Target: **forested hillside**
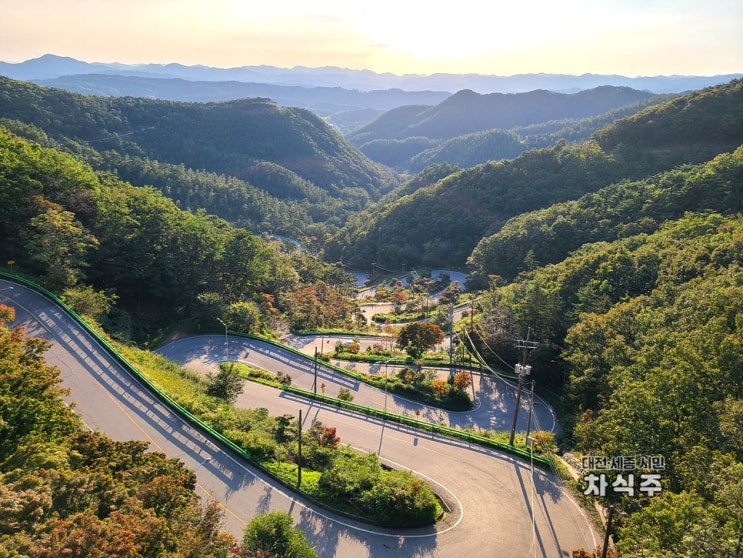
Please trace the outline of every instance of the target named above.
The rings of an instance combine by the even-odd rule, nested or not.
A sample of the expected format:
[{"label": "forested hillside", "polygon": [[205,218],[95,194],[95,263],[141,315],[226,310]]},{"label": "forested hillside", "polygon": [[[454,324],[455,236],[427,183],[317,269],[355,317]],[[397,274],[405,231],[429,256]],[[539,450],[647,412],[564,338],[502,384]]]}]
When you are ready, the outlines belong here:
[{"label": "forested hillside", "polygon": [[[131,186],[108,174],[100,175],[72,156],[19,139],[0,126],[0,256],[4,262],[13,261],[17,267],[32,273],[53,290],[76,300],[92,296],[86,285],[120,301],[112,315],[100,310],[110,330],[126,338],[145,339],[158,328],[183,318],[213,328],[214,316],[226,315],[235,329],[258,332],[270,327],[272,316],[282,310],[291,313],[293,292],[319,284],[347,288],[354,279],[335,267],[298,252],[286,254],[243,229],[233,227],[217,217],[183,211],[154,189]],[[351,319],[352,308],[346,307],[336,319]]]},{"label": "forested hillside", "polygon": [[[598,130],[620,119],[634,114],[645,108],[668,101],[673,97],[657,95],[644,100],[595,116],[583,118],[567,118],[511,128],[507,130],[493,129],[460,136],[442,142],[428,141],[436,144],[416,154],[402,163],[393,164],[369,151],[373,142],[363,145],[362,151],[373,159],[386,164],[398,170],[417,172],[429,165],[439,163],[449,163],[465,168],[495,160],[513,158],[530,149],[550,147],[562,139],[572,144],[586,141]],[[375,143],[380,147],[386,145],[391,148],[395,140],[379,140]],[[414,138],[401,141],[406,143]],[[385,152],[382,157],[390,155]]]},{"label": "forested hillside", "polygon": [[[451,94],[444,91],[404,91],[400,89],[371,90],[367,91],[327,86],[305,86],[238,81],[203,81],[196,79],[168,78],[151,76],[119,75],[108,73],[86,73],[60,76],[52,79],[32,80],[35,84],[91,95],[124,96],[194,102],[208,102],[260,97],[271,99],[281,106],[305,108],[324,118],[342,130],[350,131],[368,123],[387,110],[406,104],[436,104]],[[349,113],[366,116],[352,128],[346,129],[345,119]]]},{"label": "forested hillside", "polygon": [[375,139],[400,139],[419,136],[448,139],[466,134],[495,128],[504,129],[569,118],[582,118],[596,115],[649,98],[653,94],[626,88],[605,86],[573,94],[564,94],[543,90],[514,94],[493,93],[482,95],[470,90],[462,90],[434,106],[402,107],[394,110],[348,137],[358,146]]},{"label": "forested hillside", "polygon": [[628,181],[614,184],[576,200],[553,205],[545,209],[520,215],[508,221],[499,232],[480,241],[469,260],[476,277],[484,279],[495,274],[510,281],[520,272],[536,264],[544,265],[559,262],[585,243],[616,240],[644,232],[653,233],[665,221],[679,218],[689,211],[715,211],[725,214],[743,212],[743,147],[730,154],[722,154],[704,164],[683,166],[641,181]]},{"label": "forested hillside", "polygon": [[[289,204],[278,210],[267,206],[251,222],[263,222],[299,207],[300,218],[309,216],[315,222],[327,221],[331,212],[339,223],[352,211],[358,211],[390,189],[397,179],[388,169],[367,159],[313,113],[302,109],[280,108],[268,99],[246,99],[221,103],[183,103],[132,98],[93,97],[40,87],[0,77],[0,117],[18,133],[25,134],[29,125],[41,130],[54,146],[79,154],[98,169],[118,173],[123,180],[145,178],[164,192],[173,187],[166,168],[156,173],[152,163],[181,166],[190,171],[203,171],[224,177],[219,181],[213,176],[199,176],[197,181],[191,181],[194,190],[180,200],[187,208],[197,197],[205,201],[215,182],[220,182],[221,191],[228,190],[238,205],[251,205],[265,194]],[[296,223],[279,221],[270,228],[288,233],[297,233]],[[222,206],[206,203],[203,208],[217,215]],[[32,138],[39,141],[39,132],[31,130]],[[230,182],[232,176],[242,183]]]},{"label": "forested hillside", "polygon": [[570,95],[541,90],[526,93],[481,95],[465,89],[432,107],[418,106],[404,106],[391,110],[370,124],[349,134],[349,139],[371,158],[400,171],[416,172],[433,163],[450,163],[462,167],[466,167],[515,156],[531,148],[549,146],[559,139],[584,140],[601,125],[597,115],[604,115],[603,124],[638,111],[644,106],[656,103],[667,97],[657,96],[627,88],[599,87],[594,89]]},{"label": "forested hillside", "polygon": [[496,162],[458,171],[432,185],[378,206],[351,220],[327,245],[328,257],[362,267],[374,261],[394,270],[404,265],[462,266],[481,238],[497,233],[509,218],[557,203],[572,200],[622,180],[640,180],[681,164],[705,162],[720,153],[734,151],[743,141],[743,82],[739,80],[725,85],[696,92],[643,111],[597,132],[592,140],[575,146],[560,142],[549,148],[529,151],[512,160]]},{"label": "forested hillside", "polygon": [[[580,455],[607,456],[663,456],[662,491],[651,498],[639,492],[633,496],[607,490],[617,509],[630,515],[615,522],[621,556],[739,556],[743,530],[743,327],[743,219],[739,213],[726,217],[716,213],[690,213],[677,220],[666,221],[654,234],[637,234],[618,241],[588,244],[561,262],[521,274],[513,283],[493,288],[483,302],[482,319],[473,331],[484,352],[514,357],[512,339],[524,334],[528,326],[540,345],[532,360],[537,386],[558,385],[567,378],[562,401],[564,445]],[[743,152],[727,163],[735,166],[740,177]],[[720,168],[719,163],[707,170],[713,177]],[[731,184],[740,193],[740,178]]]}]

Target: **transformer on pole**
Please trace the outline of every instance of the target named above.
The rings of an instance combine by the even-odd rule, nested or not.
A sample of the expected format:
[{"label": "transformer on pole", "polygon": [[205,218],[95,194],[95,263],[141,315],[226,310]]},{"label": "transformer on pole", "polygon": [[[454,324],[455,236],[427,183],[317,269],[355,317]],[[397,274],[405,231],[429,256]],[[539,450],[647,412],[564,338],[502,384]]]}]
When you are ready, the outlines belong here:
[{"label": "transformer on pole", "polygon": [[517,341],[516,348],[523,349],[522,362],[515,365],[515,370],[518,375],[518,382],[517,395],[511,432],[510,434],[509,445],[513,446],[519,410],[521,402],[521,397],[524,377],[531,375],[531,366],[526,364],[529,350],[533,350],[539,343],[529,340],[530,334],[529,328],[526,339]]}]

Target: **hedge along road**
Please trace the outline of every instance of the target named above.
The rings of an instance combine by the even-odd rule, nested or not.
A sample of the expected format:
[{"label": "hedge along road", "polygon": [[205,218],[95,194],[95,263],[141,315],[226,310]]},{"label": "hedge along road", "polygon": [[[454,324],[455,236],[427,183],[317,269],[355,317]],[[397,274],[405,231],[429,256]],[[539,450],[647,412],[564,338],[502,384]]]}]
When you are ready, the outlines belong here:
[{"label": "hedge along road", "polygon": [[46,298],[24,287],[0,280],[0,302],[16,307],[15,325],[26,325],[28,334],[51,340],[52,348],[46,353],[47,361],[60,367],[64,386],[71,390],[69,399],[90,428],[103,431],[116,440],[145,439],[154,449],[183,460],[197,475],[199,491],[220,501],[225,508],[225,528],[239,538],[245,523],[258,513],[281,510],[291,513],[321,557],[464,556],[569,556],[572,548],[593,548],[598,538],[579,506],[546,474],[517,459],[460,442],[432,436],[309,402],[270,388],[251,384],[238,403],[267,407],[273,414],[293,413],[302,408],[307,427],[314,419],[337,426],[343,442],[363,450],[380,451],[382,458],[427,477],[455,508],[447,520],[433,528],[399,531],[374,528],[313,507],[242,462],[195,430],[152,396],[83,331],[67,314]]}]

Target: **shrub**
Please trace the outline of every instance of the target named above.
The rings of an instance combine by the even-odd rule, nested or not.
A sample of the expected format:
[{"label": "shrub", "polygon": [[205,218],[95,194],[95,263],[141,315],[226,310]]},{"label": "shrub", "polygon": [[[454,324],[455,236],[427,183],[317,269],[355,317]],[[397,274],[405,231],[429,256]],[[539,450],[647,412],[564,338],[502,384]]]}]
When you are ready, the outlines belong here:
[{"label": "shrub", "polygon": [[344,387],[340,387],[338,395],[337,398],[341,400],[348,401],[350,401],[349,402],[353,400],[353,395],[349,389]]},{"label": "shrub", "polygon": [[376,454],[359,455],[349,451],[338,454],[331,468],[323,472],[318,485],[334,498],[342,497],[351,499],[374,486],[382,470]]},{"label": "shrub", "polygon": [[279,382],[286,385],[291,385],[292,381],[292,379],[290,375],[282,371],[277,371],[276,373],[276,377]]},{"label": "shrub", "polygon": [[439,507],[435,494],[428,486],[409,472],[397,471],[389,471],[379,479],[377,483],[369,490],[363,493],[359,499],[360,506],[373,514],[382,524],[408,527],[413,526],[427,525],[435,522],[438,513]]},{"label": "shrub", "polygon": [[218,374],[208,374],[207,379],[207,386],[206,393],[230,403],[234,402],[243,389],[243,380],[238,371],[232,363],[221,363]]},{"label": "shrub", "polygon": [[242,545],[240,552],[243,556],[274,556],[284,558],[317,558],[317,554],[309,544],[303,531],[293,526],[293,521],[290,515],[284,512],[274,512],[256,516],[245,528]]}]

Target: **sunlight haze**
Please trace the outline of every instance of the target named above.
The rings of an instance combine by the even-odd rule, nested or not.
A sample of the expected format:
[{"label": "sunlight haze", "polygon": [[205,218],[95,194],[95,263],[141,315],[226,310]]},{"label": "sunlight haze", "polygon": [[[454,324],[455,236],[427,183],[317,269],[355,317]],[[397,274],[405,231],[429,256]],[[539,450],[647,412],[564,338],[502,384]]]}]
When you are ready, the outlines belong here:
[{"label": "sunlight haze", "polygon": [[1,1],[3,16],[0,22],[0,61],[19,62],[50,53],[92,62],[199,64],[223,68],[248,65],[299,66],[335,66],[399,74],[466,73],[509,75],[520,73],[619,74],[627,76],[672,75],[710,75],[740,72],[743,59],[743,2],[736,0],[676,1],[553,1],[489,2],[462,0],[441,5],[428,2],[381,0],[361,3],[335,0],[258,2],[231,0],[196,1],[192,0],[33,0],[29,2]]}]

